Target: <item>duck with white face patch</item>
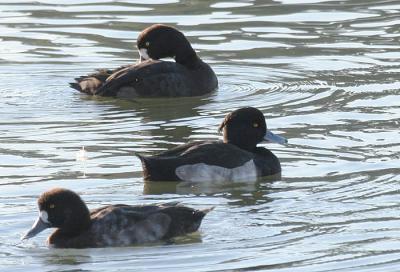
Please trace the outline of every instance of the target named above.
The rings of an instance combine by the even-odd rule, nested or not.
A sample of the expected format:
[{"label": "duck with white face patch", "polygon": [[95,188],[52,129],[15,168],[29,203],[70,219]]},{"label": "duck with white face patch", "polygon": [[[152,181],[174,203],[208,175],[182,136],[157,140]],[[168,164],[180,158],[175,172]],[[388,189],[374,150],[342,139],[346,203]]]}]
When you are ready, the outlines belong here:
[{"label": "duck with white face patch", "polygon": [[218,129],[223,132],[223,142],[205,141],[194,142],[178,146],[172,149],[153,156],[145,156],[137,154],[141,161],[145,180],[154,181],[207,181],[211,182],[226,181],[254,181],[260,177],[264,177],[273,175],[280,174],[281,168],[279,160],[272,152],[265,148],[256,145],[264,141],[282,144],[286,144],[287,140],[280,136],[274,134],[268,130],[263,113],[258,109],[250,107],[246,107],[234,111],[228,114]]},{"label": "duck with white face patch", "polygon": [[214,208],[197,210],[174,203],[168,203],[157,205],[132,206],[123,204],[109,205],[90,211],[79,195],[67,189],[55,188],[44,193],[38,198],[39,216],[31,228],[22,238],[23,240],[31,238],[48,228],[58,228],[48,237],[48,244],[55,247],[66,248],[84,248],[93,247],[126,246],[160,241],[197,231],[205,215]]},{"label": "duck with white face patch", "polygon": [[[139,35],[137,39],[137,46],[140,56],[140,62],[136,64],[123,66],[116,69],[101,69],[97,72],[89,75],[76,78],[76,82],[70,84],[72,88],[84,93],[91,95],[108,96],[129,99],[140,97],[165,97],[198,96],[209,93],[217,89],[218,85],[218,81],[216,76],[210,66],[201,60],[183,33],[173,27],[160,24],[156,24],[144,29]],[[174,58],[175,62],[167,61],[162,61],[163,58]]]}]

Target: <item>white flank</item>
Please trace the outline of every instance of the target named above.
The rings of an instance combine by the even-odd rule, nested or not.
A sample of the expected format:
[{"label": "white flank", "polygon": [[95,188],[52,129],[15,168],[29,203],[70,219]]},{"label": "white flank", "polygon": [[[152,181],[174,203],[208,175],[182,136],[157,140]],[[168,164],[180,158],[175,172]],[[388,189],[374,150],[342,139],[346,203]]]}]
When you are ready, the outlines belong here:
[{"label": "white flank", "polygon": [[183,165],[177,168],[175,172],[177,176],[181,179],[185,181],[199,182],[208,181],[220,182],[227,181],[255,181],[257,178],[257,170],[253,160],[251,160],[241,166],[231,169],[213,165],[209,165],[202,163],[195,164],[191,165]]}]

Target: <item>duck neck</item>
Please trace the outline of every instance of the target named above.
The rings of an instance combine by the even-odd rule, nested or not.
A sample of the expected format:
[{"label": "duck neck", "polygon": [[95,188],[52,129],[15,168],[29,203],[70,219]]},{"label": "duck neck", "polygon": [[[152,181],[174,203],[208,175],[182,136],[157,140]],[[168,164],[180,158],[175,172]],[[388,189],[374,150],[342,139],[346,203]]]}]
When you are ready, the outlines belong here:
[{"label": "duck neck", "polygon": [[180,39],[179,45],[176,47],[175,56],[175,61],[180,64],[190,69],[191,68],[196,68],[200,63],[201,62],[195,51],[192,47],[188,40],[182,35]]},{"label": "duck neck", "polygon": [[57,229],[48,237],[47,242],[50,245],[57,247],[63,247],[61,248],[70,247],[74,247],[79,248],[82,242],[83,241],[76,241],[75,237],[77,237],[84,232],[90,228],[91,224],[89,210],[85,207],[87,211],[82,210],[82,213],[74,214],[74,217],[67,217],[65,222],[62,226]]},{"label": "duck neck", "polygon": [[233,144],[234,145],[240,148],[240,149],[245,150],[249,152],[254,153],[254,151],[258,148],[252,143],[248,143],[245,141],[235,141],[234,139],[232,140],[224,140],[225,143]]},{"label": "duck neck", "polygon": [[77,235],[83,231],[87,230],[90,226],[91,225],[90,212],[85,204],[84,206],[80,206],[79,209],[70,210],[66,210],[65,215],[66,217],[64,223],[59,229],[60,233],[71,236]]}]

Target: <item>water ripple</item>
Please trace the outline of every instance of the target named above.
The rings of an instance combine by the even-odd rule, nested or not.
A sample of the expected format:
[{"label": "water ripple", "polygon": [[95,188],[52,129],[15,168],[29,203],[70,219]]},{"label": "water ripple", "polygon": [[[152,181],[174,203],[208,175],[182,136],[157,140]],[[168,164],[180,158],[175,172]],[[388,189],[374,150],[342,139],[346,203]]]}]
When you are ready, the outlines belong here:
[{"label": "water ripple", "polygon": [[[284,271],[397,271],[400,266],[399,238],[400,234],[398,168],[400,146],[398,129],[400,116],[398,75],[400,71],[398,53],[400,37],[397,1],[377,1],[373,2],[317,0],[247,1],[185,1],[171,0],[137,1],[133,0],[49,1],[8,0],[0,4],[0,116],[0,134],[1,206],[0,267],[5,270],[56,271],[75,270],[118,271],[133,267],[138,271],[253,271],[263,270]],[[206,217],[199,233],[157,245],[109,249],[65,250],[46,249],[44,243],[47,232],[26,243],[19,243],[19,237],[32,223],[36,214],[36,198],[42,192],[53,186],[67,187],[80,193],[91,208],[111,203],[137,204],[176,201],[198,208],[216,206],[215,210]],[[150,154],[191,140],[220,139],[217,127],[227,112],[243,106],[259,107],[267,117],[268,128],[289,138],[289,146],[266,145],[280,158],[283,170],[281,181],[242,184],[155,184],[142,182],[140,161],[134,156],[135,152]],[[153,23],[167,23],[176,26],[186,34],[199,55],[215,69],[221,85],[218,91],[204,97],[171,99],[139,99],[133,102],[106,98],[90,98],[68,89],[68,83],[75,77],[103,67],[115,67],[137,61],[134,43],[141,30]],[[87,152],[87,160],[76,160],[76,155],[83,146]]]}]

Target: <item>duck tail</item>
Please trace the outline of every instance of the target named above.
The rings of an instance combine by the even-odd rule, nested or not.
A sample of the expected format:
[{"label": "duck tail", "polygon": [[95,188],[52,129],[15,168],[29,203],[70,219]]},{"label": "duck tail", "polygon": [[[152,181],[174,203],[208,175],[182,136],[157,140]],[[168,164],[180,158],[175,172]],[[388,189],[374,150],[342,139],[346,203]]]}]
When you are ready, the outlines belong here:
[{"label": "duck tail", "polygon": [[143,173],[144,180],[150,180],[150,169],[149,171],[150,163],[149,165],[147,157],[143,155],[136,152],[133,154],[138,157],[140,160],[142,165]]},{"label": "duck tail", "polygon": [[143,155],[139,153],[135,152],[134,151],[134,155],[138,157],[140,160],[143,166],[145,164],[146,160],[146,156]]},{"label": "duck tail", "polygon": [[215,208],[215,206],[210,207],[205,209],[199,210],[205,215],[214,210]]},{"label": "duck tail", "polygon": [[142,164],[143,172],[143,176],[144,180],[149,181],[179,181],[179,178],[177,177],[175,172],[176,164],[174,160],[172,161],[167,158],[161,158],[157,156],[145,156],[141,154],[135,153],[135,154],[140,160]]},{"label": "duck tail", "polygon": [[198,210],[192,211],[192,218],[190,222],[187,226],[186,232],[188,233],[192,232],[197,231],[200,226],[203,219],[208,213],[212,211],[215,207],[214,206],[209,208]]},{"label": "duck tail", "polygon": [[105,80],[101,75],[94,74],[92,75],[87,76],[83,76],[76,78],[75,77],[75,82],[69,83],[70,87],[81,92],[91,95],[95,95],[102,86]]},{"label": "duck tail", "polygon": [[81,92],[82,92],[82,90],[80,84],[76,82],[71,82],[73,83],[69,83],[70,87]]},{"label": "duck tail", "polygon": [[207,208],[199,210],[198,210],[196,214],[198,214],[198,215],[200,218],[201,221],[207,214],[215,209],[215,206],[213,206],[208,208]]}]

